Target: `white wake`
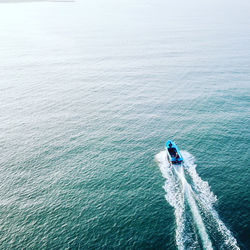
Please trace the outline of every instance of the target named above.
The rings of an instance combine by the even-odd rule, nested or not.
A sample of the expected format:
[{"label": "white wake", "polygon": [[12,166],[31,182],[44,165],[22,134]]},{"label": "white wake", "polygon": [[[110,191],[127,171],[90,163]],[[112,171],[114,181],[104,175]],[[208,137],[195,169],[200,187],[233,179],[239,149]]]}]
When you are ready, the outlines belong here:
[{"label": "white wake", "polygon": [[196,171],[196,166],[194,163],[194,157],[189,153],[183,150],[182,154],[185,164],[184,166],[187,171],[191,177],[193,182],[193,188],[196,192],[197,193],[196,197],[202,204],[204,208],[204,211],[212,216],[214,220],[213,220],[217,225],[217,229],[221,234],[224,240],[222,246],[221,244],[220,249],[239,249],[236,239],[235,239],[230,231],[225,225],[219,217],[217,211],[213,208],[213,204],[217,201],[217,197],[210,191],[210,186],[209,188],[208,182],[202,180]]},{"label": "white wake", "polygon": [[[208,183],[202,180],[196,171],[196,166],[194,163],[194,157],[189,153],[185,151],[181,151],[184,161],[184,167],[171,167],[167,160],[166,150],[158,153],[155,157],[163,176],[166,180],[164,184],[165,198],[174,209],[176,224],[176,243],[179,249],[197,249],[199,245],[198,237],[199,238],[203,249],[213,249],[210,237],[210,233],[206,227],[206,223],[205,219],[211,218],[209,223],[212,224],[215,229],[217,235],[220,234],[222,239],[220,245],[216,245],[216,248],[225,249],[239,249],[237,242],[230,231],[221,220],[212,205],[218,200],[211,191]],[[192,216],[192,220],[188,219],[188,211],[190,210]],[[194,227],[197,228],[190,235],[190,228]],[[189,175],[190,183],[186,179],[185,174]],[[217,242],[215,238],[213,242]]]},{"label": "white wake", "polygon": [[180,249],[184,249],[185,238],[184,231],[185,223],[185,219],[183,215],[184,211],[184,192],[183,188],[181,188],[177,180],[176,182],[176,177],[173,172],[169,166],[168,162],[166,159],[166,155],[165,151],[156,155],[156,160],[158,163],[163,176],[166,180],[163,188],[166,192],[165,197],[166,199],[172,207],[174,207],[175,211],[176,225],[176,243],[179,248]]}]

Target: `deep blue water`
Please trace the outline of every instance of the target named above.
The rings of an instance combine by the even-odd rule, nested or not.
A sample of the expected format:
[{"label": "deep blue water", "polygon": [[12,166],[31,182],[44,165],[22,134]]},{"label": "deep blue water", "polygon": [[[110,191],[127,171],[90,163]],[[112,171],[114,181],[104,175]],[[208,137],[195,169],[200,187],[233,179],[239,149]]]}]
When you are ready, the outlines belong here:
[{"label": "deep blue water", "polygon": [[[0,168],[0,249],[136,249],[208,249],[210,245],[215,249],[250,249],[250,186],[249,153],[250,131],[249,126],[250,106],[250,8],[248,1],[206,1],[202,3],[193,0],[188,3],[181,1],[174,3],[162,1],[125,1],[106,0],[102,1],[4,3],[0,5]],[[164,158],[164,144],[167,139],[175,140],[186,160],[184,171],[170,169]]]}]

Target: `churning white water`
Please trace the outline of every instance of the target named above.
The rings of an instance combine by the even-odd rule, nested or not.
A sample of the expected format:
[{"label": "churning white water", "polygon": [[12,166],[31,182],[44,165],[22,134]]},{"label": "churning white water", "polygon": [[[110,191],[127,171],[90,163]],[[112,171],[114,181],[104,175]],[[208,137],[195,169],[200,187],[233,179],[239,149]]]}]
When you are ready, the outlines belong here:
[{"label": "churning white water", "polygon": [[[170,166],[167,160],[166,152],[163,151],[158,154],[155,157],[162,174],[165,179],[164,188],[166,192],[165,197],[171,206],[175,208],[176,230],[176,244],[179,249],[196,248],[200,245],[204,249],[213,249],[212,244],[212,240],[213,234],[220,235],[221,240],[220,247],[223,249],[239,249],[236,240],[230,231],[221,220],[213,205],[217,200],[216,196],[211,191],[208,183],[202,180],[196,171],[196,166],[194,163],[194,157],[189,153],[185,151],[181,151],[184,161],[184,166],[174,167]],[[210,230],[216,231],[211,234]],[[187,181],[186,175],[189,177]]]}]

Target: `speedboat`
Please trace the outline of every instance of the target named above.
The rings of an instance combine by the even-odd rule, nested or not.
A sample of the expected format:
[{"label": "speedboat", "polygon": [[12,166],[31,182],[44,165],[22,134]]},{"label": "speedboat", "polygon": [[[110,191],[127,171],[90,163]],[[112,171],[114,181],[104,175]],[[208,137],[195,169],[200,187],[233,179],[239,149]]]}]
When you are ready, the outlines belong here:
[{"label": "speedboat", "polygon": [[180,152],[178,148],[174,142],[170,140],[169,139],[166,143],[165,148],[166,146],[167,156],[168,160],[170,164],[176,166],[177,164],[177,166],[182,164],[183,163],[183,159]]}]

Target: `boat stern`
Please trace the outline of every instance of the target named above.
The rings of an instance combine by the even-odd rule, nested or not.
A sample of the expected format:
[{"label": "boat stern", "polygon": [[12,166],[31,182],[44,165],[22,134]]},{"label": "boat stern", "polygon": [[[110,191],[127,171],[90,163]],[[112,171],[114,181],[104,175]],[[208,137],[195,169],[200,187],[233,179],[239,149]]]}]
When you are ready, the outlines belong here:
[{"label": "boat stern", "polygon": [[167,156],[168,160],[171,165],[181,165],[183,163],[183,159],[180,152],[178,148],[174,142],[170,140],[168,140],[165,145],[165,147],[167,152]]}]

